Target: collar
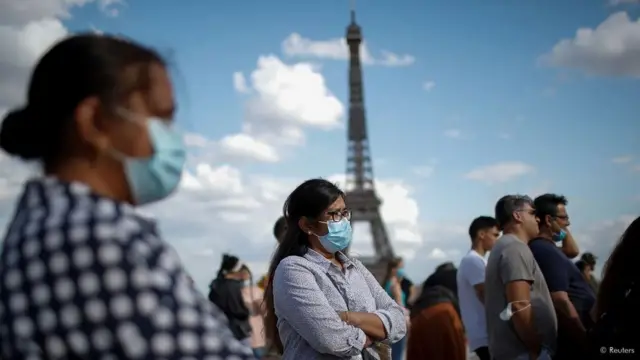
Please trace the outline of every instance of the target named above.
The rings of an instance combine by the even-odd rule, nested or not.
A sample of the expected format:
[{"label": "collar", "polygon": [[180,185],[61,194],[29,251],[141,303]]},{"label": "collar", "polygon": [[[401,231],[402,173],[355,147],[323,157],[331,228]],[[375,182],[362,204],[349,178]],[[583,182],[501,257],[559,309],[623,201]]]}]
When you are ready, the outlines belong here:
[{"label": "collar", "polygon": [[[306,259],[318,265],[323,268],[325,272],[329,270],[330,266],[335,266],[336,265],[322,255],[314,250],[309,248],[307,252],[304,256]],[[350,268],[356,266],[351,259],[342,252],[337,252],[336,255],[337,259],[342,263],[345,268]]]}]

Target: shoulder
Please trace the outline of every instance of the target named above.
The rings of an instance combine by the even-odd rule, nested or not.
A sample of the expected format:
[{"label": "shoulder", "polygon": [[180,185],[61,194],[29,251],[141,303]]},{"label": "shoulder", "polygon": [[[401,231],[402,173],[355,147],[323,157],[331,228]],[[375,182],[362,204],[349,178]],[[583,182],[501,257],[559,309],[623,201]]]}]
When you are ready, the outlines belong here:
[{"label": "shoulder", "polygon": [[548,241],[543,239],[538,238],[533,240],[529,243],[529,247],[534,256],[538,256],[543,255],[545,256],[554,257],[559,254],[559,252],[556,246]]},{"label": "shoulder", "polygon": [[312,265],[310,261],[301,256],[291,255],[281,260],[275,270],[274,275],[274,283],[278,283],[290,281],[291,279],[296,278],[303,277],[307,274],[313,274]]},{"label": "shoulder", "polygon": [[472,267],[474,268],[480,265],[484,267],[484,259],[478,254],[472,251],[468,253],[461,259],[459,267],[459,271],[465,269],[469,269],[467,268]]},{"label": "shoulder", "polygon": [[518,258],[533,258],[530,248],[524,243],[518,239],[514,236],[510,235],[505,235],[500,239],[501,243],[500,252],[501,257],[500,257],[502,261],[508,261],[515,260]]}]

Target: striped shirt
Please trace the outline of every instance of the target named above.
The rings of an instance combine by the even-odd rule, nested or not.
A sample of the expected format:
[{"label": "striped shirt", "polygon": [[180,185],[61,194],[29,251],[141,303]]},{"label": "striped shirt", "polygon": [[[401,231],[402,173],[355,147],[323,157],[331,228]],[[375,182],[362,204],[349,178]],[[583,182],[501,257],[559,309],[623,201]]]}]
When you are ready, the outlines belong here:
[{"label": "striped shirt", "polygon": [[174,250],[161,239],[153,222],[139,216],[131,206],[94,194],[87,186],[77,183],[65,183],[52,178],[28,181],[2,246],[0,258],[0,356],[3,360],[24,359],[89,359],[93,360],[130,359],[200,359],[237,360],[254,359],[250,349],[234,339],[228,328],[224,315],[195,289]]},{"label": "striped shirt", "polygon": [[377,352],[371,348],[363,349],[366,341],[366,335],[362,330],[348,324],[340,319],[338,312],[346,311],[374,313],[379,316],[385,328],[388,342],[394,343],[402,339],[406,334],[407,326],[403,310],[396,302],[391,299],[370,272],[357,259],[351,259],[339,252],[339,259],[344,267],[344,273],[336,265],[310,248],[304,257],[290,256],[282,260],[275,271],[273,284],[274,292],[275,311],[278,318],[278,331],[284,347],[283,360],[346,359],[360,359],[363,350],[375,358],[379,358]]}]

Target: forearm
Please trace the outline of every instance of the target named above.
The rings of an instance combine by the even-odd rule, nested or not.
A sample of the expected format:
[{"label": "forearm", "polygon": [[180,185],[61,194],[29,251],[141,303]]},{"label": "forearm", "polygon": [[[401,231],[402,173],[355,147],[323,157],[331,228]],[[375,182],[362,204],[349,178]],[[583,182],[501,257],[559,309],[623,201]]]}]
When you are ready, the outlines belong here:
[{"label": "forearm", "polygon": [[384,325],[382,321],[378,315],[372,313],[358,312],[346,312],[344,318],[344,320],[348,323],[356,327],[361,329],[365,334],[373,340],[377,341],[385,339],[387,335]]},{"label": "forearm", "polygon": [[541,350],[541,340],[535,329],[533,321],[533,312],[530,307],[514,314],[512,318],[512,322],[518,336],[528,349],[530,353],[539,354]]},{"label": "forearm", "polygon": [[565,238],[562,242],[562,251],[568,258],[572,259],[579,255],[579,248],[575,240],[572,235],[569,231],[566,231],[567,234]]},{"label": "forearm", "polygon": [[560,326],[564,327],[570,335],[571,334],[577,341],[586,341],[586,330],[580,319],[580,317],[573,305],[569,299],[561,300],[553,302],[557,313]]}]

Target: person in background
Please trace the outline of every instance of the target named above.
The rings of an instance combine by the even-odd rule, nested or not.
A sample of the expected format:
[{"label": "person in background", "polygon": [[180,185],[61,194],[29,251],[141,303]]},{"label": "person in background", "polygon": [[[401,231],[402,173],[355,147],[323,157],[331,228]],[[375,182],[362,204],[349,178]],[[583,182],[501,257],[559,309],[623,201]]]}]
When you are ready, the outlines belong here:
[{"label": "person in background", "polygon": [[0,273],[0,359],[194,359],[217,358],[254,359],[251,349],[234,339],[229,332],[223,314],[195,289],[175,250],[166,243],[153,220],[139,215],[136,208],[164,200],[178,188],[186,158],[183,136],[173,126],[176,108],[171,82],[164,60],[153,50],[121,37],[93,34],[75,34],[53,45],[38,62],[31,76],[25,106],[7,112],[0,131],[0,147],[9,154],[27,161],[35,161],[42,164],[44,175],[27,181],[17,203],[1,246]]},{"label": "person in background", "polygon": [[242,295],[242,291],[245,286],[245,282],[250,279],[248,267],[235,256],[227,254],[223,254],[222,261],[216,277],[211,283],[208,298],[213,303],[225,313],[229,322],[229,326],[235,338],[249,344],[252,330],[249,319],[251,313],[244,300]]},{"label": "person in background", "polygon": [[591,267],[583,260],[579,260],[575,262],[575,264],[578,269],[587,283],[589,283],[591,278],[593,275],[592,274]]},{"label": "person in background", "polygon": [[268,279],[268,275],[264,274],[266,275],[261,276],[257,283],[258,288],[262,290],[263,292],[266,287],[266,286]]},{"label": "person in background", "polygon": [[286,235],[287,225],[286,220],[284,216],[282,216],[275,222],[273,230],[273,234],[277,242],[280,243],[284,237],[285,233]]},{"label": "person in background", "polygon": [[265,330],[267,341],[282,353],[285,360],[320,359],[386,359],[391,356],[389,347],[385,343],[394,343],[405,337],[407,326],[403,308],[390,298],[375,278],[360,261],[346,256],[342,251],[351,244],[352,232],[350,224],[351,212],[346,208],[344,192],[330,182],[322,179],[312,179],[301,184],[290,194],[284,205],[284,211],[287,222],[287,230],[274,255],[269,268],[270,279],[265,292],[266,311]]},{"label": "person in background", "polygon": [[[640,216],[628,226],[605,264],[601,283],[593,313],[595,322],[589,334],[590,354],[590,359],[612,358],[638,358],[638,336],[637,327],[640,322],[640,273],[638,269],[637,262],[640,255]],[[600,350],[604,347],[606,349],[615,349],[619,351],[618,355],[604,353]]]},{"label": "person in background", "polygon": [[495,207],[495,216],[503,234],[491,250],[486,268],[484,289],[486,318],[490,353],[493,360],[550,359],[556,349],[557,321],[547,284],[528,245],[529,241],[535,238],[539,233],[538,222],[532,200],[528,196],[508,195],[500,198]]},{"label": "person in background", "polygon": [[588,273],[587,281],[591,287],[595,294],[599,293],[598,292],[599,285],[598,281],[594,275],[596,265],[597,257],[593,254],[589,252],[585,252],[585,253],[581,255],[581,260],[585,263],[586,267],[585,269]]},{"label": "person in background", "polygon": [[491,360],[488,344],[484,303],[484,288],[486,263],[485,256],[492,248],[500,235],[497,222],[494,218],[487,216],[480,216],[472,221],[469,230],[469,235],[471,239],[471,249],[461,260],[457,274],[457,287],[462,318],[470,348],[477,355],[480,360]]},{"label": "person in background", "polygon": [[466,360],[467,352],[463,326],[459,315],[458,300],[451,283],[451,273],[455,276],[456,270],[452,263],[446,263],[437,267],[433,274],[424,282],[421,292],[410,311],[411,326],[409,332],[407,350],[407,359],[412,360]]},{"label": "person in background", "polygon": [[595,302],[595,295],[588,283],[573,262],[555,245],[564,239],[562,234],[569,225],[566,206],[568,201],[562,196],[551,194],[546,194],[535,198],[534,203],[536,214],[540,221],[538,236],[529,242],[529,247],[546,281],[557,316],[559,325],[557,343],[557,350],[554,358],[558,360],[587,357],[582,351],[587,347],[586,338],[587,330],[591,324],[590,312]]},{"label": "person in background", "polygon": [[256,357],[261,358],[266,355],[265,339],[264,332],[264,321],[263,323],[264,311],[263,300],[264,293],[263,289],[258,285],[254,285],[253,281],[253,277],[248,267],[244,268],[245,274],[244,278],[250,279],[245,281],[245,285],[242,289],[242,295],[245,305],[249,310],[250,313],[249,322],[251,326],[251,346]]},{"label": "person in background", "polygon": [[[403,258],[396,258],[389,262],[387,266],[387,272],[383,282],[384,288],[388,295],[393,299],[401,306],[406,309],[407,305],[408,294],[403,291],[402,286],[402,281],[406,276],[404,269]],[[391,345],[392,355],[392,360],[403,360],[406,344],[406,337]]]}]

